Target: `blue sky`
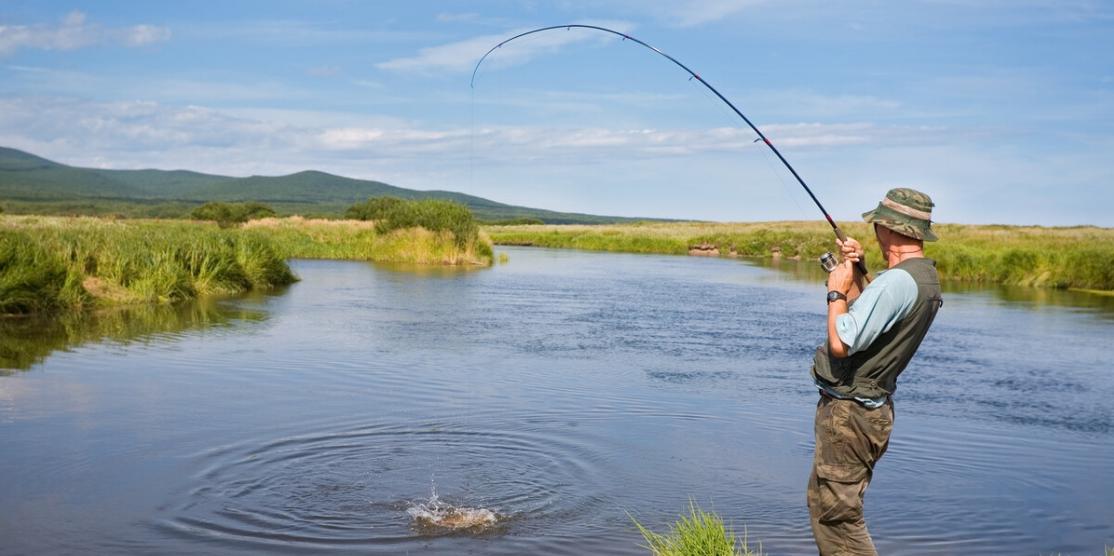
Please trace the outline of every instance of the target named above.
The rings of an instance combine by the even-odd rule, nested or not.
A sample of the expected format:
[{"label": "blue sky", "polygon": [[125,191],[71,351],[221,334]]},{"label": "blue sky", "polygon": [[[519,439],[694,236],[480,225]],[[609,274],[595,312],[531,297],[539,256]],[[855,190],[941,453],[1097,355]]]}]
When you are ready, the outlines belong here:
[{"label": "blue sky", "polygon": [[180,168],[233,175],[278,175],[310,168],[418,189],[449,189],[520,205],[599,214],[728,220],[812,219],[820,217],[790,175],[726,107],[669,61],[600,33],[574,30],[533,35],[502,47],[482,67],[474,90],[468,85],[477,57],[501,39],[534,26],[591,22],[628,32],[682,60],[733,101],[778,145],[837,219],[856,220],[892,186],[913,186],[933,195],[941,222],[1114,225],[1114,3],[1085,0],[934,0],[891,2],[784,0],[633,1],[309,2],[67,2],[6,0],[0,7],[0,143],[70,164],[112,168]]}]

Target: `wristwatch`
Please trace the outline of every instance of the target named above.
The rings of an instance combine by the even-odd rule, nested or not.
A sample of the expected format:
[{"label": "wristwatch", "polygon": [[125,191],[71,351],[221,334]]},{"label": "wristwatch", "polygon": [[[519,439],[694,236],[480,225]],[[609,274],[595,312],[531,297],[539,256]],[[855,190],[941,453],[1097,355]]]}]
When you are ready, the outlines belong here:
[{"label": "wristwatch", "polygon": [[842,300],[847,301],[847,296],[839,291],[832,290],[827,293],[827,301],[829,304],[834,301],[838,300]]}]

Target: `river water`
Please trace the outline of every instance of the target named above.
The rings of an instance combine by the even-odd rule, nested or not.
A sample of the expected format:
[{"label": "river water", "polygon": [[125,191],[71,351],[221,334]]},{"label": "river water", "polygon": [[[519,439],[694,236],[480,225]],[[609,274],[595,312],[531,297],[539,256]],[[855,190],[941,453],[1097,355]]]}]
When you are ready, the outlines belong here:
[{"label": "river water", "polygon": [[[605,254],[509,248],[510,263],[483,270],[418,270],[350,262],[293,261],[302,282],[273,294],[168,308],[147,308],[39,322],[0,322],[0,472],[0,554],[133,553],[646,554],[631,516],[653,529],[664,529],[693,503],[717,513],[772,554],[813,554],[804,493],[812,449],[812,415],[817,397],[806,376],[813,349],[823,338],[825,306],[820,278],[723,259]],[[1114,306],[1098,297],[1089,306],[1041,293],[975,290],[948,292],[936,324],[898,385],[894,436],[867,495],[867,519],[881,554],[1098,554],[1114,541],[1114,378],[1106,351],[1114,336]],[[499,518],[493,527],[460,531],[422,527],[412,516],[435,503],[484,510]]]}]

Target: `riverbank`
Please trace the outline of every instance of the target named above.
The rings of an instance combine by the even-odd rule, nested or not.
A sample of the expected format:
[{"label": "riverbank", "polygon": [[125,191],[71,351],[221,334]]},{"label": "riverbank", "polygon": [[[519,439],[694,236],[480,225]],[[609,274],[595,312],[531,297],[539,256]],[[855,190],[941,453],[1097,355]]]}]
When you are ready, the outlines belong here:
[{"label": "riverbank", "polygon": [[[942,240],[926,244],[926,255],[936,260],[942,277],[947,280],[977,283],[1108,291],[1114,290],[1114,229],[1084,226],[1051,228],[992,225],[937,224],[933,227]],[[825,222],[781,222],[748,223],[647,223],[594,226],[581,225],[565,226],[489,226],[484,228],[496,244],[636,253],[685,254],[705,256],[814,259],[826,251],[835,250],[831,229]],[[877,270],[881,264],[871,229],[864,223],[842,224],[847,235],[860,239],[867,247],[867,264]]]},{"label": "riverbank", "polygon": [[308,220],[297,217],[254,221],[237,228],[222,229],[213,223],[173,220],[120,220],[85,217],[4,216],[0,216],[0,314],[29,314],[58,309],[176,302],[212,295],[229,295],[287,285],[297,280],[285,261],[290,258],[344,259],[425,264],[490,265],[492,261],[491,243],[483,234],[467,242],[457,241],[451,232],[432,232],[418,227],[377,233],[373,222]]},{"label": "riverbank", "polygon": [[0,314],[29,314],[55,309],[153,303],[172,303],[209,295],[229,295],[290,284],[297,280],[282,257],[263,234],[232,229],[222,230],[213,225],[183,221],[121,221],[93,218],[0,216]]}]

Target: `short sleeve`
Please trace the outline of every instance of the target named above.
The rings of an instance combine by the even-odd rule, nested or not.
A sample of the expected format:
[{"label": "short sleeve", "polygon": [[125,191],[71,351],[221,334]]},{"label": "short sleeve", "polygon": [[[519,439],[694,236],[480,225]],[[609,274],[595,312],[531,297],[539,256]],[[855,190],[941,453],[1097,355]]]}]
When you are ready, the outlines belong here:
[{"label": "short sleeve", "polygon": [[882,273],[866,287],[862,293],[852,304],[848,313],[838,316],[836,322],[836,331],[842,342],[849,346],[849,355],[868,348],[878,337],[891,329],[896,323],[909,314],[917,298],[917,284],[909,273],[901,269],[893,269]]}]

